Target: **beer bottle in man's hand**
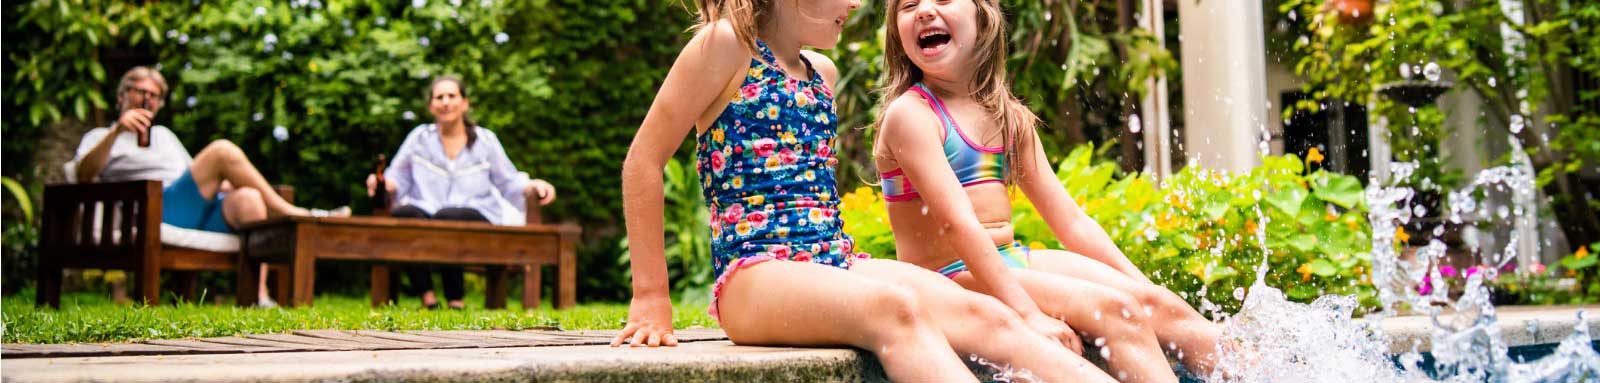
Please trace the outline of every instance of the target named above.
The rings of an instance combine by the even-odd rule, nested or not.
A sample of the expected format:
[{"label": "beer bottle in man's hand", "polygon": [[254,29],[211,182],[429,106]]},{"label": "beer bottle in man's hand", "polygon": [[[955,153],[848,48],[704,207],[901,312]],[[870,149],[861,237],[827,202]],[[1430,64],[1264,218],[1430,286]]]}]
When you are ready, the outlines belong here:
[{"label": "beer bottle in man's hand", "polygon": [[376,161],[375,170],[375,178],[376,180],[374,194],[374,208],[387,210],[389,206],[389,198],[386,183],[385,174],[386,159],[383,154],[379,154]]}]

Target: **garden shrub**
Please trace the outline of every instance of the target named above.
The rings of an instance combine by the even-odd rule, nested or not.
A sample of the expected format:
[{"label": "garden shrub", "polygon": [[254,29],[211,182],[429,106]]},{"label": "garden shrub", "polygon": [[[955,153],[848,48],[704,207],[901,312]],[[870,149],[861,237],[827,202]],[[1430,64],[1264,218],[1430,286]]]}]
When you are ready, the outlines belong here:
[{"label": "garden shrub", "polygon": [[[1197,308],[1205,298],[1227,312],[1237,311],[1240,301],[1234,290],[1249,287],[1256,279],[1256,268],[1267,254],[1265,283],[1284,290],[1290,299],[1306,303],[1323,294],[1357,294],[1366,308],[1376,307],[1375,291],[1364,275],[1369,266],[1371,242],[1362,185],[1353,177],[1320,170],[1308,171],[1306,162],[1293,155],[1263,157],[1263,165],[1240,175],[1188,166],[1158,186],[1148,174],[1119,174],[1116,163],[1095,159],[1093,146],[1079,146],[1061,162],[1056,174],[1078,204],[1106,230],[1118,247],[1154,281],[1177,292]],[[862,187],[844,196],[842,206],[846,232],[853,236],[861,249],[881,258],[893,258],[893,239],[881,194],[877,189]],[[1013,223],[1018,241],[1036,248],[1064,248],[1024,196],[1019,192],[1013,194]]]}]

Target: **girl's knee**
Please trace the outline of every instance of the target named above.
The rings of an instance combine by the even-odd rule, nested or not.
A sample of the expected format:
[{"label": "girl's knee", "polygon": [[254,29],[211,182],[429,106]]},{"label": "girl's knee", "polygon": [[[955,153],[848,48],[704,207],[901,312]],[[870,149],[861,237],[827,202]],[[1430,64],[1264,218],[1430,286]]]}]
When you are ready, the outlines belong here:
[{"label": "girl's knee", "polygon": [[894,285],[885,285],[866,294],[864,304],[868,305],[866,311],[871,313],[872,317],[882,322],[882,324],[891,328],[906,329],[922,325],[923,310],[913,292],[906,288]]},{"label": "girl's knee", "polygon": [[970,323],[974,323],[977,328],[990,329],[997,332],[1024,328],[1021,318],[1009,307],[994,297],[976,293],[967,293],[968,297],[959,301],[960,311]]},{"label": "girl's knee", "polygon": [[1139,299],[1132,295],[1118,291],[1112,291],[1108,290],[1098,298],[1095,307],[1098,309],[1103,320],[1113,323],[1122,323],[1134,327],[1143,327],[1145,320],[1148,316],[1145,310],[1145,306]]}]

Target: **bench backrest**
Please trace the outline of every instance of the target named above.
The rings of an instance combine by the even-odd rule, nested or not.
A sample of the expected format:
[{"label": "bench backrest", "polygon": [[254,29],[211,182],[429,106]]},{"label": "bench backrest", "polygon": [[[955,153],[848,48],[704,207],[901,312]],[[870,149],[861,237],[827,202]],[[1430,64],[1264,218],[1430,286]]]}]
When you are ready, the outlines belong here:
[{"label": "bench backrest", "polygon": [[66,255],[82,258],[90,257],[103,258],[108,262],[131,261],[138,255],[154,253],[160,247],[161,199],[161,182],[152,180],[138,181],[48,185],[44,191],[40,247],[43,254],[54,257]]}]

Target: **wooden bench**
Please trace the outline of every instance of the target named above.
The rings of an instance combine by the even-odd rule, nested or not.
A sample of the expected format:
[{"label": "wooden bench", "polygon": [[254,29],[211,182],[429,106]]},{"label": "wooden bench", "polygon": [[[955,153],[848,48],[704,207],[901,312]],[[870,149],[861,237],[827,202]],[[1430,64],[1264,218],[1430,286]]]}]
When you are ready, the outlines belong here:
[{"label": "wooden bench", "polygon": [[[313,303],[314,265],[321,260],[374,262],[372,302],[376,307],[389,300],[388,266],[396,264],[443,264],[486,267],[488,279],[486,308],[505,308],[508,270],[531,270],[524,273],[523,308],[530,309],[539,306],[540,266],[551,265],[557,267],[556,308],[565,309],[575,305],[576,265],[576,247],[582,229],[575,225],[553,225],[499,226],[487,223],[382,217],[283,217],[243,227],[241,270],[252,269],[262,262],[284,262],[290,264],[290,299],[279,302],[289,306],[308,306]],[[254,304],[256,279],[242,272],[239,279],[239,305]]]},{"label": "wooden bench", "polygon": [[[134,296],[150,306],[160,302],[160,276],[163,271],[175,271],[178,293],[192,302],[197,297],[197,271],[237,271],[238,253],[207,251],[162,244],[161,230],[162,183],[154,180],[47,185],[44,193],[36,295],[36,305],[59,307],[63,269],[109,269],[128,270],[134,278]],[[287,293],[286,268],[273,267],[277,276],[276,299],[283,299]],[[251,280],[250,299],[255,300],[258,280],[257,268],[244,273]],[[277,186],[278,193],[292,201],[292,188]]]}]

